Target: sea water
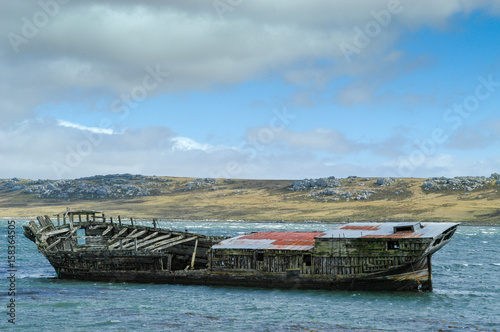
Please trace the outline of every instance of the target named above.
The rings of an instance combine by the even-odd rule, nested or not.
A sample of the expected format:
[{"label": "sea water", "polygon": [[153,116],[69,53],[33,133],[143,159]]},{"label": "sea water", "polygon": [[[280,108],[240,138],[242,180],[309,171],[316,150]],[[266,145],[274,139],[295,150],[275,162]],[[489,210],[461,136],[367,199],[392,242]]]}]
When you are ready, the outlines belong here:
[{"label": "sea water", "polygon": [[[15,221],[15,262],[9,261],[8,221],[0,220],[0,228],[2,279],[0,300],[5,312],[1,317],[0,328],[12,328],[24,331],[144,331],[163,330],[186,331],[393,331],[500,331],[500,227],[474,226],[460,226],[449,244],[433,255],[433,292],[412,293],[400,292],[360,292],[317,290],[308,291],[221,287],[89,282],[56,279],[54,270],[36,248],[35,244],[24,237],[22,226],[29,221]],[[252,223],[230,222],[163,222],[162,227],[211,235],[238,235],[253,231],[280,230],[326,230],[332,226],[327,224]],[[14,276],[14,294],[8,290],[12,288],[12,272]],[[15,302],[14,321],[12,314],[12,298]]]}]

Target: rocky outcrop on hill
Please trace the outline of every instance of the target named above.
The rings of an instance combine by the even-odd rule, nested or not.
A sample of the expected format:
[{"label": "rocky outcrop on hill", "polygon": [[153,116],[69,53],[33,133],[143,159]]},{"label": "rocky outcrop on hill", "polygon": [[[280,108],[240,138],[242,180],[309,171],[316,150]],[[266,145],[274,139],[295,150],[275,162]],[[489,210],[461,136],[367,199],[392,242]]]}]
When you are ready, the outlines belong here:
[{"label": "rocky outcrop on hill", "polygon": [[142,196],[147,196],[160,191],[162,187],[168,186],[170,180],[154,177],[149,177],[140,175],[124,174],[120,175],[111,175],[88,177],[72,180],[28,180],[22,181],[17,178],[0,180],[0,191],[19,191],[23,194],[31,194],[41,198],[68,199],[122,198]]},{"label": "rocky outcrop on hill", "polygon": [[22,190],[26,188],[26,186],[20,183],[20,180],[16,178],[11,178],[13,179],[0,179],[0,191],[12,192]]},{"label": "rocky outcrop on hill", "polygon": [[334,187],[338,187],[342,185],[342,179],[337,179],[333,176],[326,178],[312,179],[308,179],[300,180],[293,182],[289,190],[294,191],[304,191],[320,187],[324,187],[329,188]]},{"label": "rocky outcrop on hill", "polygon": [[[449,190],[464,191],[472,191],[482,187],[493,182],[496,177],[497,173],[495,173],[489,178],[483,176],[479,177],[453,177],[455,178],[437,177],[430,178],[423,182],[422,189],[425,191]],[[498,180],[496,184],[500,184]]]},{"label": "rocky outcrop on hill", "polygon": [[393,178],[387,177],[385,178],[378,178],[376,182],[377,185],[382,186],[388,186],[393,184],[397,181]]},{"label": "rocky outcrop on hill", "polygon": [[[355,200],[366,200],[379,191],[385,189],[378,189],[374,188],[371,190],[349,190],[342,186],[343,184],[343,180],[332,176],[327,178],[311,179],[306,179],[293,182],[291,186],[287,188],[291,191],[309,191],[306,197],[317,198],[321,198],[326,201]],[[380,178],[375,181],[375,184],[383,187],[392,185],[398,181],[392,178]],[[358,179],[356,176],[350,176],[345,181],[347,185]],[[369,179],[362,179],[358,185],[365,185],[361,182],[369,181]],[[399,194],[399,192],[395,192],[394,194]]]},{"label": "rocky outcrop on hill", "polygon": [[324,189],[315,191],[312,191],[306,196],[310,197],[333,196],[332,200],[337,201],[341,199],[350,200],[348,199],[361,200],[367,200],[371,196],[377,192],[372,190],[348,191],[343,191],[338,189],[328,188]]},{"label": "rocky outcrop on hill", "polygon": [[187,184],[183,190],[184,191],[189,191],[193,190],[197,188],[204,187],[212,186],[217,184],[220,182],[216,179],[212,178],[198,178],[187,183]]}]

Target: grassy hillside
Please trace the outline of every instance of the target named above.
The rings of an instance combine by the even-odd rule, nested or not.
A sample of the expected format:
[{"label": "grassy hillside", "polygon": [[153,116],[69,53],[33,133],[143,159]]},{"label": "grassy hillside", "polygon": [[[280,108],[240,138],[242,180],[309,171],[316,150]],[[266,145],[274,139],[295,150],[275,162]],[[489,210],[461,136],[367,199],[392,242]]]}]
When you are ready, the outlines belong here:
[{"label": "grassy hillside", "polygon": [[[63,211],[68,207],[72,209],[92,209],[105,211],[110,216],[121,215],[125,217],[200,220],[206,219],[262,221],[273,220],[296,221],[313,220],[329,222],[402,220],[407,221],[458,221],[467,224],[483,224],[500,225],[500,186],[495,178],[486,178],[479,187],[455,188],[424,185],[425,179],[411,178],[402,178],[383,184],[377,184],[377,178],[352,178],[338,180],[332,187],[322,186],[299,188],[293,180],[237,180],[131,176],[117,175],[54,182],[17,179],[1,180],[0,185],[0,217],[27,218],[43,214],[51,215]],[[291,191],[292,185],[299,190]]]}]

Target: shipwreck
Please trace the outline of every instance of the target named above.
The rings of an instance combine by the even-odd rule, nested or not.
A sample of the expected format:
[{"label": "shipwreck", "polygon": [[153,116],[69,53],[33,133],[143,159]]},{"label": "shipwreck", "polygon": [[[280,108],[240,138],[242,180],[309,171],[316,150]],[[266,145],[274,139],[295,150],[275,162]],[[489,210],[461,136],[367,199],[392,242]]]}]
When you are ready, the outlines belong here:
[{"label": "shipwreck", "polygon": [[140,225],[137,221],[108,218],[101,211],[68,211],[55,215],[54,221],[48,216],[41,216],[24,226],[26,237],[33,241],[54,268],[58,278],[114,282],[162,283],[222,286],[241,286],[298,289],[385,290],[398,291],[432,291],[432,273],[431,256],[450,241],[457,228],[457,223],[384,222],[376,223],[351,223],[336,225],[330,230],[310,232],[257,232],[233,237],[211,236],[159,228],[157,220],[153,218],[151,226]]}]

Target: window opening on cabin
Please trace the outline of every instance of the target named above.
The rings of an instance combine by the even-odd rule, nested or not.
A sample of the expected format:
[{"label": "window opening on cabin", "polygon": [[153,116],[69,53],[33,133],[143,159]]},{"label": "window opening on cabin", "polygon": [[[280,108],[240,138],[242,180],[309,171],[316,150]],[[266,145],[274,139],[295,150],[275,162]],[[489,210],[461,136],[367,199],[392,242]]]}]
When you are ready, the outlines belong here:
[{"label": "window opening on cabin", "polygon": [[388,240],[387,245],[388,250],[400,249],[400,246],[399,241],[389,241]]},{"label": "window opening on cabin", "polygon": [[414,229],[412,225],[407,225],[405,226],[395,226],[394,229],[394,233],[399,232],[410,232],[414,231]]},{"label": "window opening on cabin", "polygon": [[[77,230],[77,244],[80,245],[85,245],[86,243],[86,238],[83,236],[86,236],[86,232],[84,228],[81,228]],[[81,237],[83,238],[80,238]]]},{"label": "window opening on cabin", "polygon": [[312,264],[312,256],[310,255],[303,255],[303,263],[307,266],[311,266]]},{"label": "window opening on cabin", "polygon": [[264,253],[262,252],[257,252],[256,255],[256,261],[262,261],[260,262],[264,261]]},{"label": "window opening on cabin", "polygon": [[439,238],[435,240],[433,244],[433,246],[435,246],[441,243],[442,239],[443,238]]}]

